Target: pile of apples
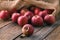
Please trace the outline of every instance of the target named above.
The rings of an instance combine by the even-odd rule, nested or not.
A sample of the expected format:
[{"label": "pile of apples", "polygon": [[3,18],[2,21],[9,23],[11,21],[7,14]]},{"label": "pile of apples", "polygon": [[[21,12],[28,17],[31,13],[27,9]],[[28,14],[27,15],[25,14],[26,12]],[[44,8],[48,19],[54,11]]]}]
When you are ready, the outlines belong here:
[{"label": "pile of apples", "polygon": [[[13,22],[19,23],[17,24],[20,25],[22,28],[22,33],[27,36],[28,35],[32,35],[34,31],[34,26],[43,26],[45,21],[47,24],[51,24],[55,23],[55,17],[52,15],[51,15],[53,11],[54,10],[48,9],[44,9],[33,6],[31,6],[27,8],[22,8],[18,13],[17,11],[13,13],[11,19],[12,19],[12,23]],[[10,15],[8,11],[7,10],[4,10],[0,11],[0,19],[5,19],[9,18]]]}]

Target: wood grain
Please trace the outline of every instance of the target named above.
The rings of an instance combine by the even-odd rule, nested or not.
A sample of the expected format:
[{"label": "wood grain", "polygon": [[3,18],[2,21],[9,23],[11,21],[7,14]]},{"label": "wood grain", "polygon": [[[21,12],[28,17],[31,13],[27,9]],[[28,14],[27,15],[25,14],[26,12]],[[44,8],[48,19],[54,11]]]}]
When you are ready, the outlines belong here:
[{"label": "wood grain", "polygon": [[[51,34],[47,36],[44,40],[60,40],[60,26],[56,28]],[[59,14],[57,16],[57,20],[60,20],[60,11]]]},{"label": "wood grain", "polygon": [[9,24],[10,23],[12,22],[9,20],[6,21],[0,20],[0,29]]},{"label": "wood grain", "polygon": [[[0,28],[0,40],[13,40],[16,37],[21,34],[21,30],[22,28],[18,25],[16,23],[14,23],[12,21],[0,21],[0,26],[1,28]],[[51,33],[49,31],[52,30],[54,27],[51,26],[45,26],[45,27],[34,27],[34,32],[32,36],[29,37],[21,38],[19,37],[16,40],[42,40],[42,38],[45,38],[44,40],[48,39],[47,40],[50,40],[50,39],[53,40],[54,39],[55,40],[54,38],[56,38],[56,40],[57,40],[58,37],[58,40],[60,39],[60,33],[59,33],[60,31],[58,31],[60,28],[56,29],[56,31],[55,32],[52,32],[56,34],[53,35],[53,34],[52,34],[46,37],[46,35],[48,35],[47,33]],[[57,33],[56,32],[57,31]],[[56,35],[54,36],[54,35]],[[60,27],[60,26],[59,26]],[[53,35],[53,36],[52,35]],[[57,36],[57,37],[56,37]],[[45,37],[46,37],[46,38]],[[51,39],[52,38],[52,39]]]},{"label": "wood grain", "polygon": [[[1,29],[0,30],[0,40],[11,40],[15,37],[13,36],[18,36],[16,35],[20,34],[21,31],[20,26],[19,28],[16,24],[12,23],[8,25]],[[13,26],[13,24],[14,24],[14,25]]]},{"label": "wood grain", "polygon": [[45,40],[60,40],[60,26],[54,30],[51,34],[44,39]]},{"label": "wood grain", "polygon": [[[0,29],[0,40],[11,40],[17,36],[21,33],[21,29],[23,29],[18,25],[16,24],[11,22],[11,23],[5,26],[4,28]],[[40,30],[42,27],[36,27],[33,29],[35,29],[34,33]]]},{"label": "wood grain", "polygon": [[19,37],[15,40],[21,40],[19,39],[24,40],[40,40],[44,39],[47,35],[57,27],[60,25],[60,21],[57,22],[51,26],[46,26],[44,27],[39,31],[34,34],[30,37],[22,39]]}]

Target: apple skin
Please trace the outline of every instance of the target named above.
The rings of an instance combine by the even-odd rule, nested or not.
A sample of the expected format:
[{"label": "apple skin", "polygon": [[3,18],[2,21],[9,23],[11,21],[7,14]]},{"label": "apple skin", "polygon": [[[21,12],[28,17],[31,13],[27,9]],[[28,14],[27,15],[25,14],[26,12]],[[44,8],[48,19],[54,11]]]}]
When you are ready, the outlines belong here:
[{"label": "apple skin", "polygon": [[36,16],[37,15],[38,15],[41,10],[39,8],[35,8],[34,12]]},{"label": "apple skin", "polygon": [[31,19],[33,17],[33,13],[29,11],[27,11],[24,16],[28,17],[28,19]]},{"label": "apple skin", "polygon": [[28,23],[28,18],[24,16],[19,16],[21,17],[18,17],[17,23],[21,26],[22,26]]},{"label": "apple skin", "polygon": [[46,9],[43,11],[47,11],[48,14],[53,14],[51,13],[55,10],[53,9]]},{"label": "apple skin", "polygon": [[43,18],[38,15],[36,15],[32,17],[31,21],[33,25],[39,26],[43,26]]},{"label": "apple skin", "polygon": [[13,22],[17,22],[17,20],[20,15],[19,13],[13,13],[11,18]]},{"label": "apple skin", "polygon": [[40,11],[39,13],[39,17],[40,15],[43,19],[46,15],[48,15],[47,11]]},{"label": "apple skin", "polygon": [[1,19],[5,20],[9,18],[10,16],[9,12],[7,10],[3,10],[1,11],[0,12],[0,19]]},{"label": "apple skin", "polygon": [[55,23],[55,16],[51,15],[47,15],[44,17],[44,21],[49,24],[51,24]]},{"label": "apple skin", "polygon": [[33,26],[30,24],[25,24],[22,29],[22,33],[26,36],[31,36],[33,34],[34,30]]},{"label": "apple skin", "polygon": [[21,8],[20,14],[23,15],[29,10],[25,8],[24,8],[22,10]]}]

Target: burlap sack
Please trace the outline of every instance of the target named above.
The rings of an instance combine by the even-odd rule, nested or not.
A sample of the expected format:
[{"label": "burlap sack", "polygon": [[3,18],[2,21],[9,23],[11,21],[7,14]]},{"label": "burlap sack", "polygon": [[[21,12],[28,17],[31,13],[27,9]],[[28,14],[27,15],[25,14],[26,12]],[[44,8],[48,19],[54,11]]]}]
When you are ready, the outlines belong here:
[{"label": "burlap sack", "polygon": [[54,12],[51,14],[55,16],[58,14],[59,10],[59,0],[23,0],[26,2],[30,4],[32,4],[38,7],[46,9],[54,9]]},{"label": "burlap sack", "polygon": [[28,6],[31,4],[37,6],[41,8],[48,9],[54,9],[54,12],[51,14],[55,16],[55,14],[56,16],[59,11],[59,0],[0,0],[0,10],[6,9],[7,10],[12,10],[16,9],[17,10],[21,8],[22,7],[27,5]]},{"label": "burlap sack", "polygon": [[19,9],[26,4],[24,3],[26,2],[24,2],[20,0],[0,0],[0,10],[10,10]]}]

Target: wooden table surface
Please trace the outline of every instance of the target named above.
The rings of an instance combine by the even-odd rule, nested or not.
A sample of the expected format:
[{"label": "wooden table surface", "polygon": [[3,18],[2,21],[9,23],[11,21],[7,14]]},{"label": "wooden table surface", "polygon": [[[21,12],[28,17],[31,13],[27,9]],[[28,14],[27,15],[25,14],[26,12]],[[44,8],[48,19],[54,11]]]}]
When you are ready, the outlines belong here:
[{"label": "wooden table surface", "polygon": [[[34,27],[35,30],[34,31],[33,35],[29,37],[24,37],[24,38],[17,37],[19,35],[21,34],[21,30],[22,28],[17,23],[14,23],[11,20],[4,21],[0,20],[0,40],[13,40],[16,36],[17,38],[15,40],[60,40],[60,25],[58,26],[56,28],[52,26],[46,26],[46,27]],[[57,16],[57,20],[59,20],[60,19],[60,14],[58,14],[58,16]],[[54,29],[54,30],[53,29]],[[53,31],[52,31],[53,30]]]}]

